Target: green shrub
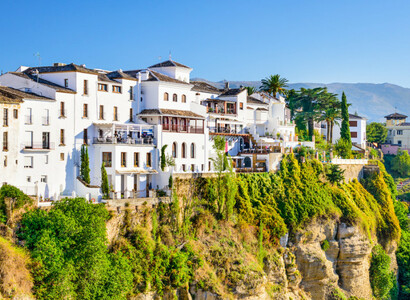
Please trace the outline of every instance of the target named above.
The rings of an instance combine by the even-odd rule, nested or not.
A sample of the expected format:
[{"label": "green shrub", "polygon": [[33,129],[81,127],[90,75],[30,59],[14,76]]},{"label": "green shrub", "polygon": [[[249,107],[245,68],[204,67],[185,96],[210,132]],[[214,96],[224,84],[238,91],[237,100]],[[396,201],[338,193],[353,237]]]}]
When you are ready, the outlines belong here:
[{"label": "green shrub", "polygon": [[329,241],[326,239],[325,240],[321,242],[321,247],[323,251],[327,251],[330,247]]},{"label": "green shrub", "polygon": [[383,249],[381,245],[376,245],[372,251],[371,263],[369,273],[370,271],[370,281],[374,296],[378,299],[389,299],[391,291],[394,287],[395,277],[394,272],[390,270],[390,258]]},{"label": "green shrub", "polygon": [[3,185],[0,189],[0,222],[5,223],[7,222],[7,207],[5,201],[6,198],[11,198],[12,200],[12,209],[16,209],[20,208],[26,204],[32,204],[33,200],[19,189],[13,186],[9,185],[5,184],[7,185]]}]

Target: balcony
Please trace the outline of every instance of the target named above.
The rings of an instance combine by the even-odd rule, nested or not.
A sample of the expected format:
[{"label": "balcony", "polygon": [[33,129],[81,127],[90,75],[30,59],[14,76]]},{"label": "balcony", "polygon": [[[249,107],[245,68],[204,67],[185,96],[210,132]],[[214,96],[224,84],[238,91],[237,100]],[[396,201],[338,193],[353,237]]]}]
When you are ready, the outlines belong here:
[{"label": "balcony", "polygon": [[22,144],[21,148],[25,151],[47,151],[54,150],[55,148],[54,143],[45,143],[47,142],[39,143],[34,143],[28,142],[24,144]]},{"label": "balcony", "polygon": [[190,133],[196,133],[203,134],[204,132],[204,127],[192,126],[184,125],[168,124],[164,124],[163,127],[163,131],[175,132]]},{"label": "balcony", "polygon": [[26,115],[24,119],[25,121],[25,125],[31,125],[33,124],[32,119],[32,115]]},{"label": "balcony", "polygon": [[50,118],[48,116],[44,116],[43,118],[42,116],[42,125],[45,126],[49,126],[50,124]]},{"label": "balcony", "polygon": [[155,139],[151,137],[141,138],[126,138],[100,137],[94,137],[93,142],[93,144],[119,144],[124,145],[128,144],[133,145],[154,145],[155,143]]}]

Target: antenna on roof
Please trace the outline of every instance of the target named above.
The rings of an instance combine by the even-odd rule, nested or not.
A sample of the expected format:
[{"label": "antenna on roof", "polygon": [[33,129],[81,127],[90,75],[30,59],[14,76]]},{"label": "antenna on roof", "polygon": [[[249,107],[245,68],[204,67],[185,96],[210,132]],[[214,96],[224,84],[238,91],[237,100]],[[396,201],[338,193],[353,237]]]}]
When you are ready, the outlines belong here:
[{"label": "antenna on roof", "polygon": [[41,56],[39,52],[38,52],[34,54],[33,55],[37,57],[38,57],[39,62],[39,66],[41,66]]},{"label": "antenna on roof", "polygon": [[171,60],[172,59],[171,50],[169,52],[169,60]]}]

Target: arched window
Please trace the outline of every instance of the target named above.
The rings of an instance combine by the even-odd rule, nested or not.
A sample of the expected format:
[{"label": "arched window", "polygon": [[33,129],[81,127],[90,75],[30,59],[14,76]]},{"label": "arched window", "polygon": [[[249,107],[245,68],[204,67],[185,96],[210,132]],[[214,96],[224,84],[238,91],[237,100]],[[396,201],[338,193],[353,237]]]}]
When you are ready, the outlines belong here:
[{"label": "arched window", "polygon": [[186,144],[184,143],[182,143],[181,152],[181,156],[182,158],[186,158]]},{"label": "arched window", "polygon": [[177,144],[175,141],[172,145],[172,155],[175,159],[177,156]]},{"label": "arched window", "polygon": [[182,103],[186,103],[186,96],[184,93],[182,96]]},{"label": "arched window", "polygon": [[164,94],[164,101],[169,101],[169,95],[166,91]]},{"label": "arched window", "polygon": [[191,158],[195,158],[195,144],[193,143],[191,143]]},{"label": "arched window", "polygon": [[177,94],[173,94],[173,101],[176,102],[177,102]]}]

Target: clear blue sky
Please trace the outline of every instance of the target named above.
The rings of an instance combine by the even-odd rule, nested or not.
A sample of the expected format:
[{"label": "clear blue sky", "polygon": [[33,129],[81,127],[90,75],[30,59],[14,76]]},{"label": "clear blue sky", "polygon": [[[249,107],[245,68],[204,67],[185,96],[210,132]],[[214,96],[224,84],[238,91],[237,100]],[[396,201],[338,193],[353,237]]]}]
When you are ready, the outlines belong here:
[{"label": "clear blue sky", "polygon": [[0,71],[13,71],[20,65],[38,65],[38,59],[32,54],[40,52],[43,66],[58,62],[85,64],[90,68],[120,69],[132,69],[146,67],[158,61],[159,56],[166,60],[171,50],[173,59],[194,68],[192,76],[206,78],[210,80],[258,80],[270,74],[278,73],[294,82],[369,82],[376,83],[389,82],[410,88],[410,1],[353,0],[245,1],[215,1],[211,0],[171,1],[152,0],[138,1],[90,1],[86,0],[54,1],[36,1],[2,0],[0,4]]}]

